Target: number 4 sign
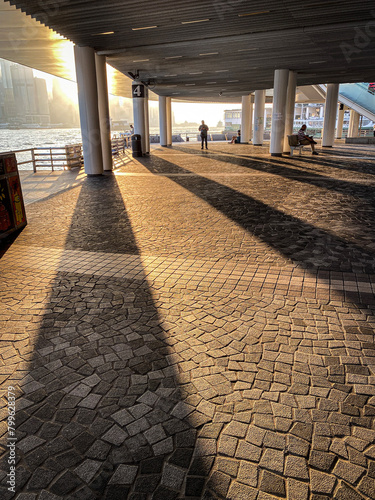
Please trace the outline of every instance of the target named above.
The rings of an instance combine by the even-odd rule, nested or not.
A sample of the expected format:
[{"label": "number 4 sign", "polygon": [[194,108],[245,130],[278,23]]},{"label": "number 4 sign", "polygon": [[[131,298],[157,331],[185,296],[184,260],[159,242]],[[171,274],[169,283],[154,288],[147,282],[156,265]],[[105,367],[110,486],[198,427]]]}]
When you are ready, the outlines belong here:
[{"label": "number 4 sign", "polygon": [[137,85],[133,85],[132,90],[133,98],[144,98],[145,96],[145,90],[144,85],[140,84],[135,84]]}]

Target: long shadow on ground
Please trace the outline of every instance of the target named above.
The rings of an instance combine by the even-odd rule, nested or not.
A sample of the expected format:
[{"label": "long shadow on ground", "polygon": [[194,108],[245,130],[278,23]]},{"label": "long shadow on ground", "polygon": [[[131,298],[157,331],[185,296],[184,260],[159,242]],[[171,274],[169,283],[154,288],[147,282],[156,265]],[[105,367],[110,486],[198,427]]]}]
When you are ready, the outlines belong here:
[{"label": "long shadow on ground", "polygon": [[[171,361],[173,340],[163,327],[154,301],[158,291],[152,295],[139,258],[135,260],[139,270],[135,279],[123,279],[80,272],[76,261],[72,263],[73,272],[37,273],[26,284],[11,271],[5,278],[14,282],[13,290],[3,289],[3,311],[20,321],[26,312],[29,318],[19,342],[2,342],[3,353],[16,347],[21,357],[4,372],[3,382],[18,387],[17,436],[17,493],[42,494],[71,500],[116,499],[175,499],[179,495],[188,498],[216,498],[214,494],[204,493],[209,473],[213,465],[215,450],[204,451],[197,441],[199,434],[219,432],[212,424],[212,417],[197,408],[200,399],[187,376]],[[81,251],[74,259],[89,259],[95,250],[112,254],[125,240],[129,254],[136,257],[139,252],[115,177],[107,177],[99,179],[87,179],[81,188],[70,222],[65,219],[66,207],[55,220],[61,229],[68,223],[65,249]],[[14,496],[7,488],[8,456],[4,434],[2,441],[1,482],[0,498],[7,500]],[[12,298],[17,295],[28,301],[29,308],[15,306]]]}]

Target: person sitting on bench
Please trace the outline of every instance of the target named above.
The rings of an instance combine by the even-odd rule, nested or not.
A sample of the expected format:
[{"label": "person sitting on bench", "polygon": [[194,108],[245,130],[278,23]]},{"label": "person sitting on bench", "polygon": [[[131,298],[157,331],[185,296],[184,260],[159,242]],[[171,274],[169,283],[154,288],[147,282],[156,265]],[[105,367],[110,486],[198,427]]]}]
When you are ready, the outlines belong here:
[{"label": "person sitting on bench", "polygon": [[304,123],[298,133],[298,136],[299,144],[304,145],[311,145],[312,153],[314,155],[318,155],[318,154],[315,150],[315,144],[317,144],[313,139],[313,137],[311,136],[306,135],[305,132],[307,128],[305,124]]}]

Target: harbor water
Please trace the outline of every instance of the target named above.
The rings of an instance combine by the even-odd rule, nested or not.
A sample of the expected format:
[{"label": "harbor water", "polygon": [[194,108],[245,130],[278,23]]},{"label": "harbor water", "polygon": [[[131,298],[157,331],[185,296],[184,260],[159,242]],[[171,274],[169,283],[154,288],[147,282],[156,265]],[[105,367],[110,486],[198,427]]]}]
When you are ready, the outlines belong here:
[{"label": "harbor water", "polygon": [[[0,152],[14,151],[39,147],[64,147],[65,145],[81,143],[82,142],[80,128],[74,129],[19,129],[15,130],[5,129],[0,129]],[[30,154],[24,153],[26,154],[17,154],[18,161],[24,161],[30,158]],[[32,165],[30,164],[18,166],[20,170],[32,170]]]}]

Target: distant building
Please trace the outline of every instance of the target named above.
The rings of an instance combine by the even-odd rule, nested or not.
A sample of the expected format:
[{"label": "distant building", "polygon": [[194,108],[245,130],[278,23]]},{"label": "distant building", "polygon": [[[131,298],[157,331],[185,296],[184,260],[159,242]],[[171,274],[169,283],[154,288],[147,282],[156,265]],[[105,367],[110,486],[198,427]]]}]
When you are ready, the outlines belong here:
[{"label": "distant building", "polygon": [[0,59],[1,80],[4,87],[6,89],[12,88],[12,80],[10,68],[15,63],[12,63],[6,60]]},{"label": "distant building", "polygon": [[48,125],[50,122],[50,115],[46,82],[43,78],[34,78],[33,69],[4,60],[0,60],[0,122],[21,125]]},{"label": "distant building", "polygon": [[[224,126],[225,130],[232,131],[236,131],[241,128],[241,124],[242,110],[240,109],[236,109],[232,110],[224,110]],[[265,110],[266,124],[266,128],[270,126],[270,123],[272,111],[270,107],[266,107]]]},{"label": "distant building", "polygon": [[225,110],[224,113],[224,120],[225,130],[237,130],[240,128],[241,122],[241,117],[242,113],[241,109],[236,109],[234,110]]},{"label": "distant building", "polygon": [[16,111],[17,115],[16,117],[20,123],[27,124],[39,123],[36,119],[37,112],[35,88],[34,78],[32,69],[17,64],[13,64],[10,69],[11,71],[13,92],[16,105]]},{"label": "distant building", "polygon": [[46,80],[39,78],[34,78],[35,88],[35,93],[37,112],[39,119],[39,123],[43,125],[50,125],[50,111],[49,107],[48,94]]},{"label": "distant building", "polygon": [[5,60],[0,59],[0,123],[9,123],[15,120],[16,114],[16,109],[13,91],[12,81],[10,68],[13,63]]}]

